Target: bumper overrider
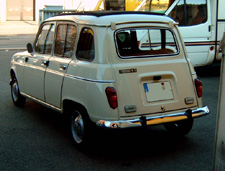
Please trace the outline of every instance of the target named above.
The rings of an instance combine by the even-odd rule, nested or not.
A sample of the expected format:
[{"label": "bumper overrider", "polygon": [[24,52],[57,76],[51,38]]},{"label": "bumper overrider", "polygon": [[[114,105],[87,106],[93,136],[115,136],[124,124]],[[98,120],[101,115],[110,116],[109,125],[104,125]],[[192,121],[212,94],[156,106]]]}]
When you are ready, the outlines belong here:
[{"label": "bumper overrider", "polygon": [[185,112],[181,112],[168,114],[165,114],[157,116],[151,116],[147,117],[145,116],[141,116],[140,118],[128,120],[121,120],[113,121],[99,120],[96,124],[97,126],[105,128],[128,128],[137,127],[160,124],[171,122],[179,121],[182,120],[195,118],[207,115],[210,112],[208,107],[206,106],[204,106],[204,107],[193,110],[189,109]]}]

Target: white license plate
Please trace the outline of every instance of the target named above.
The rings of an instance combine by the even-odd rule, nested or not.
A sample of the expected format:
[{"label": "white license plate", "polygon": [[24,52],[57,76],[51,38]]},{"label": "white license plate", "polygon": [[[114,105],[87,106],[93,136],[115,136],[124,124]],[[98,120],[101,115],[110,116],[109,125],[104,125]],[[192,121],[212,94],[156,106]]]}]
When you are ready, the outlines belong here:
[{"label": "white license plate", "polygon": [[172,89],[170,83],[171,82],[160,82],[158,83],[144,83],[144,87],[147,100],[147,102],[161,101],[164,100],[170,100],[174,98],[173,95]]}]

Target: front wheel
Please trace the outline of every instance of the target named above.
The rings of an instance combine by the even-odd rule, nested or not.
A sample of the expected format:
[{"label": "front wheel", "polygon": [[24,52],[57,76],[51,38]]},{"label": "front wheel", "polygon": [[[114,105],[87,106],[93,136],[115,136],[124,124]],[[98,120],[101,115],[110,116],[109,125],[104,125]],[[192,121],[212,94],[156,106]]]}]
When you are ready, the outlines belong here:
[{"label": "front wheel", "polygon": [[11,88],[11,95],[13,102],[16,106],[20,107],[24,106],[26,99],[25,97],[20,94],[20,92],[18,82],[15,76],[12,77]]},{"label": "front wheel", "polygon": [[189,133],[191,130],[193,126],[193,121],[194,123],[193,119],[186,119],[188,120],[183,120],[175,122],[167,123],[164,124],[164,126],[168,132],[174,135],[183,136]]}]

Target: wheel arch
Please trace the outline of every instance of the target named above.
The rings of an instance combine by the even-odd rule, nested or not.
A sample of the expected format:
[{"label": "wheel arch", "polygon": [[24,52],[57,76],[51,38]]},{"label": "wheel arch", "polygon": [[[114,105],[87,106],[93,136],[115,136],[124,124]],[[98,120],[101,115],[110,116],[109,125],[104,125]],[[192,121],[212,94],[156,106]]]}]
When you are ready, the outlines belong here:
[{"label": "wheel arch", "polygon": [[16,76],[14,69],[11,68],[10,71],[10,76],[12,79],[13,75]]},{"label": "wheel arch", "polygon": [[77,109],[85,111],[85,114],[86,112],[88,119],[89,117],[86,107],[80,103],[70,100],[66,99],[64,100],[63,101],[62,109],[62,113],[67,114],[69,114],[72,109]]},{"label": "wheel arch", "polygon": [[14,69],[11,68],[10,71],[10,80],[9,84],[11,85],[12,83],[12,79],[14,75],[16,78],[16,74],[14,70]]}]

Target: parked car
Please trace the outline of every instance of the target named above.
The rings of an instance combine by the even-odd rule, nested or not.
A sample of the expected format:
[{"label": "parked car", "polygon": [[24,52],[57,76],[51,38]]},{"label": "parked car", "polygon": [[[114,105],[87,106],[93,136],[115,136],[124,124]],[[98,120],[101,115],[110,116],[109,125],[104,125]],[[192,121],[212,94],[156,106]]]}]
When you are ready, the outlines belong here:
[{"label": "parked car", "polygon": [[11,79],[10,83],[11,87],[12,100],[16,106],[23,106],[27,98],[33,100],[64,114],[70,115],[72,137],[79,148],[85,147],[91,140],[92,126],[114,129],[137,127],[144,127],[157,124],[164,124],[166,129],[173,134],[186,135],[192,128],[194,118],[209,114],[208,106],[202,106],[202,83],[198,78],[194,69],[188,58],[187,53],[176,23],[171,19],[165,16],[140,12],[83,12],[81,13],[65,14],[50,18],[43,22],[40,27],[33,45],[29,43],[26,52],[17,53],[12,57],[10,73]]}]

